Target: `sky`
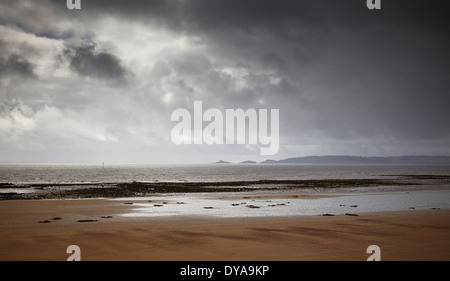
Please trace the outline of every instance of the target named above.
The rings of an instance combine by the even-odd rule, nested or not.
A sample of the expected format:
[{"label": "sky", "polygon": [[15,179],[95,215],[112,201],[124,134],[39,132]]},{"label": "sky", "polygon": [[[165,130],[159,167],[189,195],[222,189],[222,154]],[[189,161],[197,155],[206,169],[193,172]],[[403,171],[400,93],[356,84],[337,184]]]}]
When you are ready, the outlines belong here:
[{"label": "sky", "polygon": [[[396,156],[401,155],[450,155],[450,71],[448,1],[381,0],[381,10],[368,10],[365,0],[245,0],[157,0],[151,1],[81,0],[81,10],[68,10],[65,0],[0,0],[0,162],[113,163],[211,163],[220,159],[235,162],[250,160],[282,159],[290,157],[317,155]],[[174,144],[170,133],[177,123],[171,120],[171,113],[180,107],[193,113],[194,101],[202,101],[203,109],[214,108],[225,114],[226,109],[279,109],[279,150],[271,156],[260,155],[259,144]]]}]

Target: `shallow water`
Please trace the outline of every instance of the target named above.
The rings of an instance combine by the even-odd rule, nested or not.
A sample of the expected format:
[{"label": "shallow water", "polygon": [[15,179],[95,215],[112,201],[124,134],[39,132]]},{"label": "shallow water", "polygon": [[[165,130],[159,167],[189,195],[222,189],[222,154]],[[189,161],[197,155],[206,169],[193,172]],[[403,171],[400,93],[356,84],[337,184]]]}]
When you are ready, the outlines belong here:
[{"label": "shallow water", "polygon": [[331,214],[336,215],[342,215],[347,213],[356,214],[375,212],[427,210],[433,208],[450,209],[450,190],[438,190],[434,191],[418,191],[353,194],[355,193],[335,194],[331,197],[323,197],[311,199],[295,198],[272,199],[268,198],[253,198],[243,198],[247,195],[237,194],[241,199],[219,199],[215,196],[201,195],[165,196],[146,198],[133,198],[133,212],[121,214],[125,217],[151,217],[174,216],[198,216],[231,217],[294,216]]}]

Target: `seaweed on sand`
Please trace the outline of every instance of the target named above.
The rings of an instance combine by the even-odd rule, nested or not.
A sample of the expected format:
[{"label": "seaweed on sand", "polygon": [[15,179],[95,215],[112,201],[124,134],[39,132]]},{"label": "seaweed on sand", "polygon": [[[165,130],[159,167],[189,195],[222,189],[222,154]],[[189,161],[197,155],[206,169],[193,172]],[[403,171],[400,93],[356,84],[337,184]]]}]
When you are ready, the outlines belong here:
[{"label": "seaweed on sand", "polygon": [[[318,190],[331,188],[385,186],[418,184],[417,179],[412,183],[403,180],[389,179],[325,179],[321,180],[267,180],[245,181],[211,182],[136,182],[138,181],[119,183],[95,183],[39,184],[21,185],[21,187],[43,188],[35,192],[18,194],[16,193],[0,193],[0,200],[53,199],[84,198],[116,198],[139,197],[151,196],[155,194],[174,193],[203,193],[226,192],[246,192],[266,190],[288,190],[309,188]],[[3,183],[4,188],[10,188],[15,186],[7,183]]]}]

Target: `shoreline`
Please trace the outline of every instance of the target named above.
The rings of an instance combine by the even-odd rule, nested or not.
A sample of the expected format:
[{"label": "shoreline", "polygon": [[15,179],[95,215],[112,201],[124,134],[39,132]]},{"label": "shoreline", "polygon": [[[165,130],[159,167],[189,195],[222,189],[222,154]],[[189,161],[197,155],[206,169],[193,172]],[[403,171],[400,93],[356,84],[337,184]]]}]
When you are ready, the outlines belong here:
[{"label": "shoreline", "polygon": [[[124,217],[120,215],[135,208],[126,197],[122,199],[24,200],[0,201],[0,260],[67,260],[66,248],[70,245],[78,245],[81,250],[81,260],[119,260],[176,261],[229,260],[239,261],[248,260],[286,261],[291,260],[367,260],[366,248],[370,245],[378,245],[381,249],[381,260],[450,260],[450,209],[432,210],[417,210],[371,213],[360,213],[356,216],[337,215],[333,216],[292,216],[232,218],[188,216],[162,217]],[[46,220],[50,223],[39,223]],[[313,198],[306,200],[318,200]]]},{"label": "shoreline", "polygon": [[64,261],[70,256],[65,252],[69,245],[78,245],[81,250],[81,260],[166,261],[238,261],[367,260],[366,248],[370,245],[377,245],[381,248],[381,260],[450,260],[450,185],[448,177],[412,175],[395,179],[369,179],[226,182],[222,183],[126,183],[116,195],[118,187],[69,188],[54,186],[41,187],[37,191],[50,195],[45,199],[22,196],[12,200],[0,200],[0,260],[45,260]]},{"label": "shoreline", "polygon": [[345,191],[347,189],[363,188],[367,190],[380,188],[402,190],[415,189],[426,186],[435,189],[450,186],[450,176],[444,175],[403,175],[393,176],[385,175],[386,178],[322,179],[300,180],[267,180],[245,181],[201,182],[146,182],[96,183],[37,183],[21,184],[4,182],[0,184],[0,201],[7,200],[61,199],[106,198],[139,197],[153,196],[158,194],[209,193],[231,193],[272,191],[277,192]]}]

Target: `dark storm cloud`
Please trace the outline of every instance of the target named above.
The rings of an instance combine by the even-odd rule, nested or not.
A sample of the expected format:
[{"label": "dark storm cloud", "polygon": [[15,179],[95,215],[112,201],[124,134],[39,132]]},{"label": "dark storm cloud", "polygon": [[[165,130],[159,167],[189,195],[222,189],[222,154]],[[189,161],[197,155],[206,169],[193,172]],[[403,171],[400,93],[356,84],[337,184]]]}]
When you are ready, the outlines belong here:
[{"label": "dark storm cloud", "polygon": [[131,73],[123,66],[119,58],[114,55],[102,50],[94,43],[82,43],[78,44],[67,44],[61,55],[65,58],[69,60],[70,68],[80,75],[86,77],[92,77],[103,80],[114,81],[121,83],[126,83],[130,77]]},{"label": "dark storm cloud", "polygon": [[287,109],[291,112],[308,112],[308,123],[300,122],[295,118],[285,120],[285,132],[297,135],[315,130],[319,130],[328,137],[340,139],[383,137],[394,137],[402,139],[426,139],[443,137],[450,135],[450,127],[444,122],[450,118],[450,113],[446,108],[449,103],[449,56],[446,50],[449,40],[445,33],[447,4],[437,1],[426,2],[412,1],[399,1],[386,3],[380,12],[369,11],[361,1],[295,1],[283,2],[264,1],[240,5],[232,1],[216,5],[212,2],[196,1],[192,3],[202,3],[192,10],[192,19],[199,31],[207,34],[216,48],[236,58],[255,64],[259,56],[266,62],[281,66],[278,73],[283,79],[279,86],[273,88],[278,100],[273,99],[271,105]]},{"label": "dark storm cloud", "polygon": [[[82,117],[87,129],[80,123],[77,127],[87,136],[103,127],[107,128],[97,138],[135,141],[148,138],[149,142],[172,149],[168,136],[171,128],[170,112],[178,107],[191,108],[193,100],[202,100],[205,108],[280,108],[280,153],[293,153],[336,154],[343,153],[367,155],[417,153],[449,153],[450,125],[449,96],[450,62],[447,12],[450,8],[450,2],[439,0],[410,0],[382,1],[382,10],[367,10],[366,0],[158,0],[148,1],[128,0],[82,0],[82,10],[68,10],[64,0],[21,1],[5,0],[0,2],[0,31],[9,45],[0,50],[0,75],[20,77],[11,82],[0,84],[3,97],[22,100],[24,110],[29,106],[36,114],[35,119],[63,121],[72,124]],[[13,117],[0,122],[0,129],[7,130]],[[128,84],[127,96],[121,87],[111,88],[111,84]],[[107,100],[109,105],[106,113],[96,109]],[[35,73],[41,79],[22,79]],[[316,150],[302,150],[302,145],[316,147]],[[33,99],[28,92],[27,87],[33,89]],[[241,151],[226,147],[238,155]],[[212,150],[220,147],[207,147]]]},{"label": "dark storm cloud", "polygon": [[33,71],[34,65],[26,59],[16,54],[12,54],[6,59],[0,58],[0,77],[5,76],[16,75],[27,78],[36,77]]},{"label": "dark storm cloud", "polygon": [[[230,77],[214,75],[204,76],[210,80],[211,100],[217,100],[214,89],[221,94],[220,99],[225,105],[243,102],[250,107],[252,99],[263,98],[273,107],[279,107],[284,112],[296,112],[283,122],[284,132],[296,136],[317,130],[331,138],[342,139],[384,137],[395,137],[401,139],[427,139],[449,136],[450,129],[446,122],[450,117],[447,107],[449,103],[450,53],[446,50],[449,44],[447,12],[449,8],[448,1],[417,1],[411,0],[383,1],[382,11],[369,11],[363,0],[336,1],[220,0],[174,0],[142,1],[96,0],[83,3],[83,10],[94,15],[109,15],[129,21],[151,22],[160,28],[165,28],[181,35],[185,34],[199,37],[207,47],[207,55],[227,61],[231,65],[245,65],[249,73],[245,78],[248,86],[238,92],[224,86],[220,90],[217,85],[227,85]],[[186,60],[182,67],[175,65],[172,74],[178,76],[177,81],[183,81],[183,70],[195,66],[201,58],[190,62]],[[276,86],[266,82],[271,77],[256,74],[262,70],[270,70],[280,80]],[[84,65],[82,59],[73,61],[73,66],[80,73]],[[297,121],[306,114],[308,122]],[[198,85],[186,85],[195,90]],[[96,57],[88,54],[89,59]]]},{"label": "dark storm cloud", "polygon": [[[299,112],[307,112],[308,122],[299,122],[299,118],[284,119],[284,131],[297,136],[318,130],[330,138],[346,140],[379,137],[393,137],[401,139],[428,139],[444,137],[450,135],[450,128],[446,122],[450,117],[447,107],[450,101],[448,82],[450,78],[448,46],[450,42],[446,33],[448,4],[443,1],[384,1],[382,11],[371,11],[366,8],[364,1],[214,1],[201,0],[186,2],[182,13],[185,30],[202,37],[209,45],[212,52],[219,56],[255,67],[270,68],[282,79],[278,86],[255,87],[247,91],[246,96],[271,98],[269,104],[289,112],[286,116],[296,117]],[[228,95],[237,101],[240,95]]]}]

